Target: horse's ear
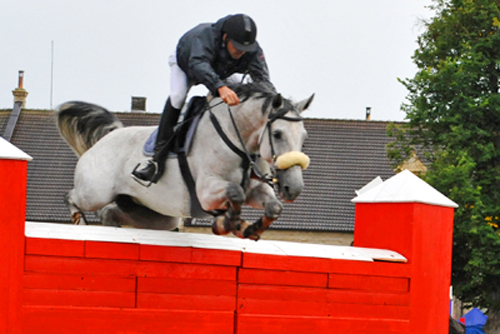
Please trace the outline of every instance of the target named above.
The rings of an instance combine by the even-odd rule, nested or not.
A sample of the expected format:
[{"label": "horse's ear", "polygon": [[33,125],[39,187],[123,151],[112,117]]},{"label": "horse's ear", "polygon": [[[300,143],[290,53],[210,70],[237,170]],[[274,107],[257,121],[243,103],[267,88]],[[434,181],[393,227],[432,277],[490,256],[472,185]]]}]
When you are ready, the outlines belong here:
[{"label": "horse's ear", "polygon": [[276,110],[282,107],[284,102],[281,94],[277,94],[273,99],[272,104],[272,108]]},{"label": "horse's ear", "polygon": [[308,109],[314,98],[315,94],[312,94],[309,98],[299,102],[296,105],[296,107],[299,112],[303,112],[304,110]]}]

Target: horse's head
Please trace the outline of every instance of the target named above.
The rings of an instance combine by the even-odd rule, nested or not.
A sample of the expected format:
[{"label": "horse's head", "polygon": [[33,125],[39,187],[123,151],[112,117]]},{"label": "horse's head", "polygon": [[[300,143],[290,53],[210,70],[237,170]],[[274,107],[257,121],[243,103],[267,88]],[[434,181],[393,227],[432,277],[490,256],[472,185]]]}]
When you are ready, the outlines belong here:
[{"label": "horse's head", "polygon": [[309,107],[313,99],[314,95],[298,103],[293,103],[277,93],[272,99],[265,130],[262,133],[260,140],[260,154],[272,167],[276,172],[274,181],[278,187],[278,192],[282,199],[288,202],[295,200],[302,190],[304,185],[302,175],[302,170],[307,168],[309,164],[309,157],[302,152],[303,143],[307,137],[307,133],[302,120],[301,113]]}]

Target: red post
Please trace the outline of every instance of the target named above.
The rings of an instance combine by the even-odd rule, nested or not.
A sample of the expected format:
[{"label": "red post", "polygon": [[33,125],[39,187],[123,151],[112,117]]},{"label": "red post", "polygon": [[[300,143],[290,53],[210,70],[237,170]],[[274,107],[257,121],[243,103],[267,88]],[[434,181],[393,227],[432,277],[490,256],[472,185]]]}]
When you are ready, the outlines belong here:
[{"label": "red post", "polygon": [[27,163],[31,158],[5,140],[0,137],[0,265],[0,334],[22,333],[22,296],[24,259],[26,194],[27,182]]},{"label": "red post", "polygon": [[453,219],[454,209],[457,205],[419,178],[408,171],[404,171],[383,183],[361,194],[352,201],[356,203],[354,245],[360,247],[381,248],[396,251],[406,257],[411,268],[410,290],[411,294],[410,307],[410,323],[411,333],[448,333],[449,291],[451,280],[452,240],[453,234]]}]

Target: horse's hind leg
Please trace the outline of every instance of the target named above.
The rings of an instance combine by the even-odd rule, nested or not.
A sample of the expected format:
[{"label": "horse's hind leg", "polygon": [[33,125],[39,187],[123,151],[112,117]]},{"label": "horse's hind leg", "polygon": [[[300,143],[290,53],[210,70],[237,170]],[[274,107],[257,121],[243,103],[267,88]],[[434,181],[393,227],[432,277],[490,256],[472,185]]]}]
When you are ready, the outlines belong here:
[{"label": "horse's hind leg", "polygon": [[243,189],[238,185],[234,183],[228,183],[226,190],[226,194],[229,204],[228,209],[224,215],[218,216],[212,226],[212,230],[214,234],[219,235],[224,235],[236,230],[240,228],[241,220],[240,216],[241,212],[241,206],[245,199],[245,195]]},{"label": "horse's hind leg", "polygon": [[73,199],[74,189],[71,189],[65,197],[65,203],[67,206],[71,214],[70,219],[73,223],[75,225],[87,225],[87,224],[84,213],[83,212],[76,204]]},{"label": "horse's hind leg", "polygon": [[126,216],[119,208],[116,203],[111,203],[102,208],[98,213],[102,225],[107,226],[121,227],[121,225],[125,225]]},{"label": "horse's hind leg", "polygon": [[129,225],[137,228],[159,230],[171,230],[179,226],[181,221],[181,218],[162,215],[137,203],[128,195],[118,195],[114,202],[104,207],[100,212],[101,224],[108,226],[116,226]]}]

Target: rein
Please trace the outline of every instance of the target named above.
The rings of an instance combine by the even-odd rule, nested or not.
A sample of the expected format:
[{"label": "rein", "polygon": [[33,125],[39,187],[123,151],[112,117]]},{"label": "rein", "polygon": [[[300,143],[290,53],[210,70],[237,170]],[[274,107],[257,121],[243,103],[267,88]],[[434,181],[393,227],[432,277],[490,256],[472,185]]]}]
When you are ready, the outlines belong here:
[{"label": "rein", "polygon": [[[245,145],[240,132],[237,126],[233,114],[228,104],[227,109],[230,116],[231,120],[239,141],[243,149],[244,150],[239,149],[236,145],[234,145],[224,132],[212,110],[212,108],[219,104],[212,106],[208,106],[209,113],[211,122],[219,135],[230,149],[242,158],[242,167],[245,172],[250,166],[252,170],[257,177],[271,186],[275,183],[274,180],[276,178],[264,174],[259,170],[255,161],[257,155],[249,153]],[[241,183],[243,188],[249,176],[245,173]]]}]

